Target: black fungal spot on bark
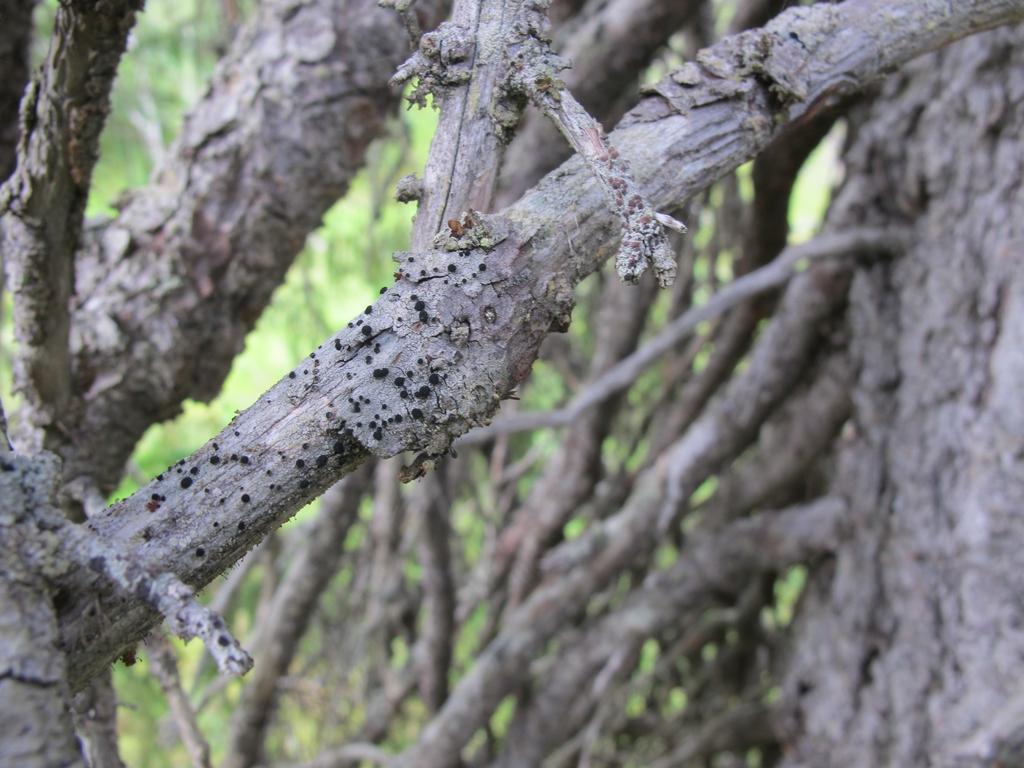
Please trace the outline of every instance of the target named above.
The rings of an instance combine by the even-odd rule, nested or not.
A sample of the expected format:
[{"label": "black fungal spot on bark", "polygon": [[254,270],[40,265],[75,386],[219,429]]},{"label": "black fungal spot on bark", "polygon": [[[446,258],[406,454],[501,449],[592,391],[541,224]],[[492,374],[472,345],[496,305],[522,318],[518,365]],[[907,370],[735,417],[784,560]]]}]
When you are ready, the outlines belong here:
[{"label": "black fungal spot on bark", "polygon": [[415,392],[415,396],[419,399],[425,399],[430,396],[431,390],[426,386],[422,386]]},{"label": "black fungal spot on bark", "polygon": [[364,314],[369,315],[371,315],[373,310],[372,306],[368,305],[364,310]]},{"label": "black fungal spot on bark", "polygon": [[294,371],[290,372],[289,371],[288,377],[291,379],[295,379],[296,377],[296,375]]},{"label": "black fungal spot on bark", "polygon": [[240,521],[237,525],[237,530],[241,532],[245,530],[246,528],[246,524],[244,521]]},{"label": "black fungal spot on bark", "polygon": [[250,460],[248,456],[243,455],[240,459],[240,463],[244,465],[248,465]]},{"label": "black fungal spot on bark", "polygon": [[306,489],[309,485],[309,481],[304,479],[301,479],[298,484],[301,489]]},{"label": "black fungal spot on bark", "polygon": [[296,460],[295,465],[296,467],[302,469],[305,465],[305,461],[301,458]]},{"label": "black fungal spot on bark", "polygon": [[193,483],[192,477],[184,477],[180,482],[181,488],[186,489],[190,487]]},{"label": "black fungal spot on bark", "polygon": [[448,270],[450,273],[454,273],[458,270],[455,264],[449,264],[448,266]]},{"label": "black fungal spot on bark", "polygon": [[369,336],[372,335],[372,328],[368,325],[364,325],[361,329],[361,333],[365,336]]},{"label": "black fungal spot on bark", "polygon": [[220,457],[215,455],[210,458],[210,463],[213,465],[218,465],[220,462]]},{"label": "black fungal spot on bark", "polygon": [[316,459],[316,463],[317,467],[321,468],[326,465],[328,460],[326,455],[319,455]]},{"label": "black fungal spot on bark", "polygon": [[388,368],[379,368],[374,370],[372,375],[376,379],[383,379],[387,377],[388,373]]},{"label": "black fungal spot on bark", "polygon": [[205,550],[203,547],[197,547],[195,551],[195,556],[198,558],[202,558],[206,555]]},{"label": "black fungal spot on bark", "polygon": [[89,565],[90,569],[97,573],[102,573],[105,568],[105,558],[98,556],[89,559]]},{"label": "black fungal spot on bark", "polygon": [[418,408],[412,408],[411,413],[412,417],[417,420],[422,420],[424,415],[422,410]]},{"label": "black fungal spot on bark", "polygon": [[242,494],[240,498],[241,498],[242,503],[249,503],[251,499],[249,495],[247,494]]},{"label": "black fungal spot on bark", "polygon": [[383,436],[382,430],[378,429],[373,432],[373,437],[377,440],[381,440]]},{"label": "black fungal spot on bark", "polygon": [[425,303],[420,300],[415,302],[414,307],[415,311],[421,311],[425,309]]},{"label": "black fungal spot on bark", "polygon": [[225,647],[229,645],[230,641],[227,636],[223,634],[218,637],[217,641],[220,646]]},{"label": "black fungal spot on bark", "polygon": [[200,472],[197,466],[193,466],[189,471],[191,475],[196,475]]},{"label": "black fungal spot on bark", "polygon": [[441,383],[441,377],[436,373],[431,373],[428,378],[429,383],[433,385],[437,385]]}]

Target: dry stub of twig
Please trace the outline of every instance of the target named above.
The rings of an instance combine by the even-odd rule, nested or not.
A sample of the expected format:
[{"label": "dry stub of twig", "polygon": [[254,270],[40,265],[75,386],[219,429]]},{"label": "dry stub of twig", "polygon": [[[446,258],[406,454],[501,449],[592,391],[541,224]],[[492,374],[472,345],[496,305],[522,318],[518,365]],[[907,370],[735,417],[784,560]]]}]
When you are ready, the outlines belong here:
[{"label": "dry stub of twig", "polygon": [[[657,212],[641,193],[628,163],[609,141],[602,127],[573,96],[556,74],[570,65],[551,50],[545,0],[527,0],[519,5],[520,18],[514,26],[516,36],[507,42],[508,53],[504,86],[496,96],[490,110],[501,135],[511,135],[525,101],[530,100],[553,122],[597,178],[622,225],[623,234],[616,259],[617,274],[628,283],[636,283],[649,267],[654,269],[659,285],[665,288],[674,282],[677,268],[675,254],[666,237],[665,228],[686,233],[686,225],[663,212]],[[391,81],[392,86],[401,86],[415,77],[419,80],[407,98],[412,103],[425,106],[427,93],[437,95],[447,88],[468,84],[471,70],[469,62],[475,43],[469,29],[447,21],[435,31],[422,36],[418,49],[399,69]],[[415,199],[408,184],[399,187],[397,194],[401,201]]]},{"label": "dry stub of twig", "polygon": [[652,267],[661,287],[671,286],[676,276],[676,260],[674,251],[668,242],[664,227],[685,233],[686,226],[667,214],[656,212],[640,191],[628,163],[610,143],[600,123],[586,111],[557,76],[558,72],[568,68],[568,63],[552,51],[547,31],[546,2],[525,2],[523,6],[523,40],[510,60],[507,87],[512,96],[525,95],[552,121],[599,181],[622,225],[623,233],[616,259],[617,274],[628,283],[636,283],[648,267]]},{"label": "dry stub of twig", "polygon": [[222,672],[233,675],[242,675],[252,667],[252,659],[233,636],[222,618],[197,600],[192,589],[171,572],[160,572],[149,566],[135,554],[116,550],[86,524],[75,524],[65,518],[54,505],[55,489],[60,473],[59,460],[51,454],[42,452],[30,458],[14,455],[6,456],[0,467],[0,496],[18,497],[17,485],[36,488],[35,495],[7,519],[0,519],[0,532],[7,528],[12,541],[21,540],[27,543],[19,548],[21,557],[36,572],[56,577],[77,568],[100,574],[121,592],[142,600],[164,617],[173,631],[183,639],[201,638]]}]

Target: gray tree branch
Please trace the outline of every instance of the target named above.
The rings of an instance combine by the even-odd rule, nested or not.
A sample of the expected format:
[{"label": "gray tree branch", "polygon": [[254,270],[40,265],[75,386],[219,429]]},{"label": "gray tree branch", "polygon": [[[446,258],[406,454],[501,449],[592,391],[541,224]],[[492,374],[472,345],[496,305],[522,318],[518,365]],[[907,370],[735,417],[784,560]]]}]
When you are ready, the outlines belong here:
[{"label": "gray tree branch", "polygon": [[98,151],[99,137],[109,109],[110,90],[141,0],[111,0],[100,4],[71,0],[58,6],[49,54],[22,101],[16,169],[0,189],[0,243],[4,252],[9,288],[14,298],[14,325],[19,347],[16,363],[17,387],[26,395],[26,425],[33,445],[56,449],[66,441],[65,421],[72,394],[69,340],[70,328],[69,305],[74,289],[74,258],[80,239],[86,199]]},{"label": "gray tree branch", "polygon": [[[80,398],[74,420],[68,419],[71,441],[61,452],[66,480],[75,483],[86,477],[108,493],[116,485],[135,443],[151,424],[176,416],[184,399],[210,400],[221,386],[247,335],[320,218],[344,193],[364,161],[366,149],[396,110],[400,97],[386,83],[409,50],[404,28],[394,12],[377,8],[374,0],[274,0],[263,4],[248,28],[238,34],[214,75],[208,91],[187,115],[182,132],[148,187],[129,195],[116,219],[88,232],[79,259],[72,333],[74,387]],[[435,25],[449,4],[443,0],[420,0],[415,7],[425,28]]]},{"label": "gray tree branch", "polygon": [[[278,383],[207,445],[90,525],[112,542],[183,574],[192,584],[204,584],[290,515],[371,453],[387,457],[412,448],[439,455],[454,438],[492,414],[496,405],[528,371],[542,337],[567,323],[572,285],[601,265],[613,245],[612,219],[601,193],[581,163],[574,159],[552,174],[512,208],[438,244],[439,250],[399,255],[403,277],[382,298]],[[939,3],[860,1],[791,9],[763,29],[727,39],[698,56],[698,62],[663,80],[625,119],[611,140],[627,158],[646,196],[660,207],[678,203],[761,150],[785,121],[796,119],[821,102],[862,87],[909,58],[977,30],[1024,18],[1022,4],[1005,0],[972,0],[950,8]],[[67,605],[60,618],[78,686],[151,625],[152,617],[137,607],[114,606],[89,574],[76,574],[67,583]],[[81,614],[84,595],[99,596],[105,618],[101,627]],[[154,492],[165,498],[156,513],[143,509]],[[884,11],[894,23],[880,28],[875,15]],[[199,541],[207,545],[203,559],[193,555]]]}]

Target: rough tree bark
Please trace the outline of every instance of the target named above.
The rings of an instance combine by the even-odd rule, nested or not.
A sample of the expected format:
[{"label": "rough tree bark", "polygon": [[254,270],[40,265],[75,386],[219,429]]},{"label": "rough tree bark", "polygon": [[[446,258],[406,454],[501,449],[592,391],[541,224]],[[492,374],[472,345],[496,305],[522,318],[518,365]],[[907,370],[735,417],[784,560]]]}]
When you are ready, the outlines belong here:
[{"label": "rough tree bark", "polygon": [[[311,231],[345,190],[363,163],[366,149],[398,107],[399,96],[387,83],[408,52],[409,40],[397,17],[371,0],[277,0],[266,3],[220,64],[208,91],[186,119],[182,132],[150,186],[129,196],[116,219],[86,233],[72,318],[73,376],[80,399],[68,421],[69,437],[61,451],[67,482],[86,480],[107,492],[116,486],[132,448],[150,425],[177,415],[185,398],[208,400],[217,393],[245,339]],[[425,0],[415,6],[427,30],[439,20],[448,4],[442,0]],[[197,344],[206,351],[201,357],[191,353]]]},{"label": "rough tree bark", "polygon": [[[417,451],[410,477],[442,459],[458,436],[485,423],[532,365],[544,337],[567,326],[575,286],[614,253],[621,233],[610,205],[646,212],[677,206],[781,138],[755,167],[754,219],[737,273],[774,258],[785,244],[784,207],[796,170],[834,118],[833,106],[913,57],[977,31],[1024,18],[1021,0],[861,0],[791,9],[767,26],[717,44],[649,90],[611,138],[612,150],[548,70],[537,0],[457,1],[453,21],[423,40],[414,59],[421,84],[443,85],[442,130],[433,145],[421,201],[411,252],[397,254],[396,283],[210,441],[129,498],[78,527],[52,513],[61,486],[81,501],[114,483],[139,433],[192,395],[211,395],[306,233],[348,182],[396,98],[386,83],[407,43],[402,22],[360,0],[274,0],[222,66],[154,186],[129,201],[116,221],[91,232],[77,255],[81,206],[101,118],[66,140],[73,120],[101,114],[133,2],[62,3],[68,25],[33,91],[17,182],[5,186],[4,235],[19,253],[20,327],[41,326],[24,353],[33,418],[64,463],[0,450],[0,764],[78,764],[67,703],[163,615],[177,627],[202,610],[184,584],[203,586],[303,505],[366,459]],[[1023,369],[1024,290],[1015,258],[1024,248],[1019,140],[1024,100],[1020,29],[990,33],[907,68],[855,122],[848,182],[825,235],[809,245],[838,255],[900,253],[913,233],[907,255],[857,270],[849,257],[814,264],[795,278],[763,333],[749,311],[713,339],[722,361],[679,388],[692,358],[680,352],[665,399],[646,413],[656,449],[614,492],[597,499],[603,440],[616,429],[616,394],[693,329],[673,323],[636,352],[652,287],[606,286],[591,377],[567,408],[605,388],[554,458],[497,543],[517,551],[499,564],[498,608],[469,665],[449,684],[460,629],[449,495],[425,482],[404,515],[377,515],[381,578],[402,582],[401,519],[419,521],[424,620],[418,629],[404,587],[368,598],[388,628],[378,638],[415,640],[414,660],[394,675],[427,706],[425,724],[397,757],[371,743],[348,743],[323,760],[447,768],[462,764],[477,735],[488,737],[472,764],[592,764],[597,735],[652,732],[660,741],[653,766],[688,765],[725,750],[762,746],[764,763],[795,766],[992,766],[1022,761],[1024,693],[1011,684],[1024,641],[1012,554],[1023,530],[1011,514],[1020,495],[1023,415],[1012,390]],[[273,597],[260,638],[264,659],[236,709],[229,766],[257,763],[280,687],[319,597],[338,566],[370,466],[321,515]],[[608,722],[607,699],[627,693],[644,642],[669,638],[680,655],[694,660],[707,642],[722,640],[720,659],[702,672],[730,680],[678,719]],[[464,211],[489,208],[503,142],[527,94],[557,118],[587,126],[572,144],[583,152],[498,216]],[[814,572],[781,673],[785,681],[781,706],[764,701],[769,672],[742,643],[775,657],[759,626],[776,571],[835,551],[834,561]],[[618,89],[697,4],[648,1],[640,57],[612,45],[602,63]],[[572,40],[628,38],[628,1],[590,2]],[[197,765],[209,754],[167,652],[158,665]],[[797,476],[818,460],[852,408],[855,422],[843,435],[839,468],[825,497],[817,476],[800,490]],[[69,82],[99,97],[64,114],[57,108],[69,57],[90,60]],[[209,652],[247,661],[217,617],[202,612]],[[517,693],[515,717],[498,751],[489,724],[500,702]],[[790,280],[794,250],[771,267],[729,287]],[[399,694],[379,726],[369,714],[357,733],[381,744],[406,693]],[[617,200],[606,173],[629,161],[638,189]],[[580,503],[593,503],[583,534],[555,545]],[[394,462],[377,464],[383,503],[394,498]],[[56,195],[53,228],[37,227],[40,194]],[[743,4],[738,25],[778,10],[770,1]],[[74,307],[61,300],[76,255],[80,283]],[[56,304],[37,291],[39,269],[55,274]],[[734,178],[717,215],[744,208]],[[656,564],[663,538],[681,553],[670,567]],[[718,472],[718,491],[702,509],[693,499]],[[718,222],[714,250],[742,247]],[[849,330],[854,372],[841,335],[851,278]],[[538,154],[516,168],[531,180],[545,161]],[[444,4],[420,0],[419,8],[424,22]],[[112,44],[91,58],[97,28]],[[109,718],[93,735],[112,744]],[[747,365],[720,387],[749,347]],[[635,763],[647,746],[631,736]],[[731,618],[706,617],[723,604]]]},{"label": "rough tree bark", "polygon": [[[384,456],[412,448],[440,453],[456,436],[493,412],[499,398],[527,373],[542,337],[567,323],[573,285],[606,259],[617,232],[602,192],[583,163],[573,159],[553,173],[492,225],[446,242],[465,253],[455,258],[444,251],[400,255],[403,279],[364,314],[327,343],[200,450],[88,525],[108,539],[184,575],[189,584],[204,585],[266,534],[373,451]],[[706,53],[701,70],[691,66],[662,82],[626,119],[613,136],[656,206],[685,199],[771,142],[777,120],[796,119],[816,105],[874,79],[907,58],[970,33],[1024,16],[1022,4],[976,0],[949,17],[941,7],[901,5],[903,16],[886,10],[875,0],[789,11],[766,29],[727,40]],[[85,600],[97,599],[97,579],[83,572],[66,580],[61,620],[75,688],[132,644],[153,623],[153,614],[111,595],[100,622],[84,616]],[[370,396],[404,418],[383,429],[371,427],[372,414],[359,415]],[[364,365],[365,345],[380,344],[387,382],[377,377],[381,363]],[[887,11],[896,23],[879,36],[875,15]],[[438,318],[421,324],[414,315],[419,300]],[[306,470],[295,470],[295,451],[309,458]],[[163,497],[158,512],[145,509],[154,493]],[[393,380],[409,369],[416,377],[400,387]],[[274,478],[255,484],[253,466]],[[197,483],[180,476],[193,468],[202,475]],[[432,373],[439,377],[444,397],[435,394]],[[343,362],[321,367],[319,356]],[[464,345],[468,335],[487,343]],[[424,351],[436,359],[428,370]]]},{"label": "rough tree bark", "polygon": [[1024,374],[1024,223],[1024,177],[1020,141],[1024,128],[1024,30],[1018,28],[986,33],[919,60],[885,84],[882,95],[856,123],[855,140],[845,159],[850,176],[832,215],[832,222],[900,223],[913,228],[913,244],[899,261],[880,263],[856,277],[851,293],[850,344],[858,369],[852,395],[856,439],[845,447],[833,487],[851,503],[851,533],[832,565],[817,572],[810,584],[786,670],[790,751],[785,766],[1017,766],[1024,755],[1024,739],[1013,703],[1021,699],[1020,661],[1024,648],[1024,587],[1019,560],[1024,538],[1020,501],[1024,496],[1024,411],[1018,388]]}]

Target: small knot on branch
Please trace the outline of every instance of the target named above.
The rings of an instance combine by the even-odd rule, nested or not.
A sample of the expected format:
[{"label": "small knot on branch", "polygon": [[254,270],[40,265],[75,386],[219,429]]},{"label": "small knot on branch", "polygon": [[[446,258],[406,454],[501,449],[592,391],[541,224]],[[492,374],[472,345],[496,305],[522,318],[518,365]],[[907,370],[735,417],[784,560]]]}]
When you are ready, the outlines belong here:
[{"label": "small knot on branch", "polygon": [[470,76],[469,62],[474,46],[474,41],[468,30],[461,26],[450,22],[445,22],[434,31],[421,36],[418,48],[408,60],[402,64],[389,83],[393,87],[399,87],[416,77],[418,81],[406,99],[411,103],[425,108],[428,93],[438,97],[448,88],[468,83]]}]

